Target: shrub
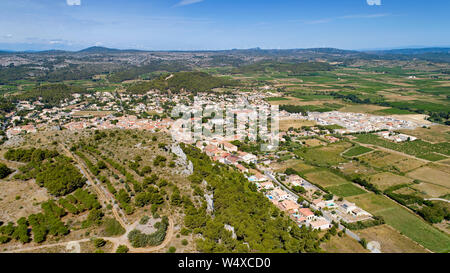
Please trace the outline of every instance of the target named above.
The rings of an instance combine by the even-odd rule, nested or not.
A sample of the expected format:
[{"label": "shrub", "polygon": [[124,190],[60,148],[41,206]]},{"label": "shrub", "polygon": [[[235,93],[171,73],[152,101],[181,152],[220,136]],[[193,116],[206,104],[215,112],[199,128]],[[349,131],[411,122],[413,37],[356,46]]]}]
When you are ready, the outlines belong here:
[{"label": "shrub", "polygon": [[10,169],[4,164],[0,164],[0,179],[2,179],[10,175],[13,171]]},{"label": "shrub", "polygon": [[172,246],[170,248],[169,246],[168,253],[175,253],[176,252],[176,248]]},{"label": "shrub", "polygon": [[94,238],[93,241],[95,247],[98,248],[105,246],[107,242],[104,239],[100,238]]},{"label": "shrub", "polygon": [[145,234],[140,231],[135,229],[128,234],[128,238],[131,243],[133,247],[139,248],[140,247],[153,246],[161,244],[164,239],[166,235],[166,231],[168,226],[168,219],[166,216],[162,218],[161,222],[157,225],[154,226],[157,227],[157,231],[151,234]]},{"label": "shrub", "polygon": [[116,251],[116,253],[128,253],[129,249],[127,246],[123,245],[119,245]]}]

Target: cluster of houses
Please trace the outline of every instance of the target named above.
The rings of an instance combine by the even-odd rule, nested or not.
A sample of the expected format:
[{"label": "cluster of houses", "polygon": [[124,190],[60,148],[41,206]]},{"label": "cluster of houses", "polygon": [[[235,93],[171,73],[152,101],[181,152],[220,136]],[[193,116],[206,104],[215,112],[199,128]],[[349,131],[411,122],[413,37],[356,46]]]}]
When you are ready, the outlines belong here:
[{"label": "cluster of houses", "polygon": [[[234,166],[246,176],[249,181],[255,183],[259,191],[263,192],[270,201],[282,211],[286,213],[300,226],[304,225],[316,229],[325,230],[331,228],[333,221],[338,222],[342,220],[348,222],[363,221],[371,218],[371,215],[354,204],[342,199],[341,200],[336,197],[330,200],[326,200],[321,197],[317,197],[318,191],[322,197],[325,193],[315,186],[298,175],[290,175],[278,174],[284,176],[283,183],[288,187],[302,187],[305,191],[300,194],[283,188],[279,182],[279,178],[275,178],[271,168],[261,164],[267,160],[263,157],[259,158],[254,154],[239,151],[238,147],[227,141],[214,139],[198,141],[195,145],[215,161],[225,164]],[[244,167],[253,164],[258,169]],[[299,204],[299,195],[305,198]],[[259,171],[264,169],[264,174]],[[313,200],[310,202],[305,200]]]},{"label": "cluster of houses", "polygon": [[257,161],[257,156],[250,153],[243,152],[238,150],[238,147],[226,141],[220,141],[213,139],[214,140],[197,141],[196,147],[203,151],[215,161],[225,164],[233,165],[241,171],[245,173],[249,173],[249,169],[245,167],[241,164],[243,162],[247,164],[255,164]]},{"label": "cluster of houses", "polygon": [[346,133],[369,132],[384,130],[388,130],[390,131],[404,129],[416,129],[414,128],[425,126],[425,124],[420,124],[410,121],[402,120],[389,116],[379,116],[360,113],[341,112],[337,111],[333,111],[329,112],[309,112],[307,118],[308,120],[312,120],[321,125],[331,125],[336,124],[344,128],[335,130],[337,132],[342,134]]},{"label": "cluster of houses", "polygon": [[[367,219],[372,216],[348,201],[335,198],[328,200],[323,199],[324,192],[298,175],[274,174],[270,166],[271,159],[269,154],[259,156],[239,150],[238,146],[231,144],[235,140],[243,140],[249,136],[249,130],[243,126],[238,126],[245,123],[250,109],[239,109],[233,110],[233,115],[237,116],[238,125],[236,133],[230,136],[203,136],[199,139],[192,138],[192,128],[183,128],[183,122],[180,127],[175,126],[178,120],[173,120],[169,118],[152,120],[139,118],[135,115],[128,115],[117,117],[111,114],[100,117],[79,117],[80,111],[122,111],[125,104],[138,113],[152,111],[158,113],[164,112],[160,106],[166,102],[182,103],[186,100],[185,96],[176,94],[169,98],[150,91],[141,95],[121,93],[99,92],[92,94],[74,94],[72,99],[64,101],[58,108],[34,110],[41,105],[39,101],[33,103],[21,102],[17,105],[17,109],[25,109],[30,111],[26,118],[32,116],[37,125],[12,126],[6,130],[7,136],[14,136],[25,132],[32,133],[46,124],[54,122],[69,130],[76,131],[86,129],[132,129],[154,131],[170,131],[173,137],[178,137],[177,141],[193,144],[204,152],[215,161],[234,166],[256,185],[258,190],[263,192],[268,199],[281,210],[288,214],[298,225],[323,230],[330,228],[333,220],[337,222],[342,220],[349,222]],[[220,94],[214,97],[209,94],[198,94],[195,98],[194,110],[203,111],[203,105],[216,104],[220,107],[239,104],[250,105],[262,105],[267,104],[264,100],[268,93],[253,92],[245,95],[234,95]],[[335,112],[318,114],[312,113],[307,118],[315,120],[320,124],[340,124],[358,126],[363,126],[372,119],[364,116]],[[313,127],[307,130],[296,130],[278,133],[282,142],[284,136],[295,137],[308,137],[324,135],[328,142],[340,141],[329,132]],[[411,126],[411,124],[389,119],[390,120],[377,120],[378,124],[383,123],[394,128],[401,126]],[[208,123],[200,123],[202,127],[211,130],[216,125],[220,125],[220,118],[211,118]],[[305,118],[299,114],[292,114],[281,112],[280,118]],[[302,187],[305,191],[301,193],[294,193],[286,187]],[[13,114],[9,117],[13,120],[20,121],[21,117]],[[149,96],[155,98],[151,100],[143,100],[144,96]],[[282,180],[284,185],[279,182],[280,176],[285,176]],[[398,138],[404,138],[404,135],[397,135]],[[304,197],[300,203],[299,195]]]},{"label": "cluster of houses", "polygon": [[135,115],[130,115],[119,117],[115,117],[111,115],[106,116],[108,117],[100,118],[94,118],[86,120],[70,122],[62,126],[65,128],[73,131],[90,128],[93,129],[129,129],[144,130],[154,132],[158,130],[167,130],[171,125],[173,121],[169,118],[156,120],[144,119],[139,119]]},{"label": "cluster of houses", "polygon": [[380,116],[361,113],[343,112],[336,111],[324,112],[308,112],[306,116],[299,113],[289,113],[285,111],[280,111],[280,119],[291,120],[307,120],[314,121],[320,125],[338,125],[344,128],[333,130],[337,133],[343,134],[347,133],[370,132],[384,130],[393,131],[403,129],[414,129],[418,127],[426,126],[425,122],[422,124],[406,120],[402,120],[391,116]]}]

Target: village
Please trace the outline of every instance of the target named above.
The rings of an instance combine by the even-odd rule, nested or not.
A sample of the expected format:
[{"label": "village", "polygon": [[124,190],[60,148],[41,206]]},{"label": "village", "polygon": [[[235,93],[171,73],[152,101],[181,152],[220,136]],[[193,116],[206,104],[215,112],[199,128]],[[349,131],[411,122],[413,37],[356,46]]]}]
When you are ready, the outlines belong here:
[{"label": "village", "polygon": [[[264,129],[259,122],[256,128],[248,125],[248,118],[253,114],[263,114],[265,118],[271,114],[270,107],[265,98],[275,95],[270,92],[254,92],[246,94],[223,94],[215,95],[199,93],[195,98],[187,118],[169,117],[171,108],[164,104],[170,100],[176,105],[190,100],[186,95],[174,95],[170,97],[162,95],[156,90],[152,90],[143,95],[103,92],[97,92],[93,94],[74,94],[72,100],[67,100],[58,107],[39,110],[42,103],[23,101],[18,103],[17,110],[27,110],[28,114],[24,117],[14,115],[15,111],[9,117],[13,125],[24,119],[33,118],[35,123],[9,127],[5,132],[8,138],[27,133],[33,133],[39,130],[59,130],[64,129],[75,131],[86,129],[104,130],[111,129],[128,129],[145,130],[153,132],[160,131],[170,133],[175,141],[194,145],[217,162],[233,166],[245,175],[270,201],[299,225],[321,230],[330,229],[334,223],[350,223],[372,219],[372,215],[350,202],[338,196],[329,195],[318,187],[296,174],[287,175],[282,173],[275,172],[271,166],[272,159],[278,157],[277,150],[256,155],[241,150],[232,141],[256,140],[257,131]],[[418,127],[422,125],[389,117],[352,113],[330,112],[322,113],[310,112],[305,116],[300,114],[281,111],[277,118],[281,120],[312,120],[320,125],[340,125],[343,129],[334,130],[315,127],[295,130],[282,131],[274,130],[268,135],[283,142],[292,137],[321,137],[330,143],[340,141],[339,135],[348,133],[380,131],[379,136],[396,142],[413,141],[417,138],[402,134],[394,134],[393,130]],[[226,118],[219,116],[202,117],[206,106],[214,106],[212,110],[230,108],[237,121],[234,125],[230,135],[216,129],[226,125]],[[151,111],[156,116],[150,117],[140,115]],[[148,97],[155,98],[148,101]],[[117,115],[122,112],[129,113]]]}]

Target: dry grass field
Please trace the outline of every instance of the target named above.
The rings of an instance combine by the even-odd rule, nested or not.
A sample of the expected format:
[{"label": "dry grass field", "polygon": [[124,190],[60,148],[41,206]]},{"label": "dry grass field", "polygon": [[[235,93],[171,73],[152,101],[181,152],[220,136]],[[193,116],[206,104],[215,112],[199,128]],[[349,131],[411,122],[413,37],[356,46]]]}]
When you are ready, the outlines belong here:
[{"label": "dry grass field", "polygon": [[331,253],[370,253],[370,251],[366,249],[358,242],[354,239],[346,235],[342,236],[344,237],[332,236],[329,241],[321,244],[321,248],[325,251]]},{"label": "dry grass field", "polygon": [[346,175],[356,174],[360,174],[364,176],[365,177],[376,174],[378,172],[369,166],[364,165],[356,161],[351,161],[340,165],[342,166],[339,167],[342,167],[341,172],[345,174]]},{"label": "dry grass field", "polygon": [[392,117],[399,119],[405,120],[413,122],[416,122],[420,124],[432,124],[431,122],[426,120],[426,119],[428,116],[427,115],[419,114],[410,114],[408,115],[392,115]]},{"label": "dry grass field", "polygon": [[419,138],[425,141],[427,141],[433,143],[446,142],[450,142],[450,128],[449,126],[441,125],[433,125],[428,128],[424,128],[420,127],[413,130],[401,130],[402,133],[408,134]]},{"label": "dry grass field", "polygon": [[409,184],[413,182],[413,179],[402,176],[397,175],[387,172],[382,172],[384,173],[379,173],[374,175],[370,177],[370,182],[375,185],[381,190],[384,190],[392,186],[396,185],[405,184]]},{"label": "dry grass field", "polygon": [[450,194],[450,188],[437,185],[424,182],[421,183],[412,185],[411,187],[419,192],[419,195],[424,198],[437,198],[446,195]]},{"label": "dry grass field", "polygon": [[279,123],[279,130],[282,131],[286,131],[290,128],[292,127],[295,128],[300,128],[303,126],[315,126],[317,122],[305,120],[280,120]]},{"label": "dry grass field", "polygon": [[311,139],[308,139],[304,140],[305,144],[309,147],[315,147],[320,146],[325,144],[327,143],[314,138]]},{"label": "dry grass field", "polygon": [[372,167],[390,170],[395,169],[401,172],[407,172],[425,165],[423,161],[418,160],[408,157],[397,154],[379,151],[377,151],[361,156],[359,159],[368,162]]},{"label": "dry grass field", "polygon": [[450,189],[450,176],[448,173],[432,167],[426,166],[425,166],[408,173],[407,176],[412,178],[428,182],[434,184],[442,186],[447,188]]},{"label": "dry grass field", "polygon": [[41,188],[32,180],[27,181],[9,180],[11,181],[0,180],[0,219],[5,222],[9,222],[10,221],[15,222],[22,217],[26,217],[31,214],[40,212],[41,208],[40,203],[48,200],[49,196],[45,188]]},{"label": "dry grass field", "polygon": [[340,109],[339,110],[339,111],[344,112],[363,113],[370,113],[389,108],[387,107],[373,105],[361,104],[356,104],[354,105],[348,105]]},{"label": "dry grass field", "polygon": [[382,225],[378,226],[372,227],[366,229],[360,230],[356,232],[361,238],[365,238],[368,242],[372,241],[376,241],[380,243],[381,247],[381,252],[386,253],[425,253],[429,252],[425,248],[413,241],[407,237],[401,234],[393,228],[388,225]]},{"label": "dry grass field", "polygon": [[441,163],[448,165],[450,165],[450,159],[446,159],[448,160],[438,161]]},{"label": "dry grass field", "polygon": [[300,172],[305,172],[309,171],[314,170],[314,167],[306,164],[305,165],[304,161],[296,159],[289,159],[291,160],[287,160],[280,163],[271,163],[271,167],[276,171],[279,172],[283,172],[288,168],[292,168],[297,171]]}]

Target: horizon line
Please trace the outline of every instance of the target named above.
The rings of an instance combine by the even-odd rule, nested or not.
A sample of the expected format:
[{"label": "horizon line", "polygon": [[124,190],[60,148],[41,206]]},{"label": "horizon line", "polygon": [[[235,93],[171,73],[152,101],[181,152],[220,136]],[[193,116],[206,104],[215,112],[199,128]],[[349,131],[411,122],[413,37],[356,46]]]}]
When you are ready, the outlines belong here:
[{"label": "horizon line", "polygon": [[291,50],[297,50],[320,49],[334,49],[348,51],[366,52],[375,51],[402,50],[400,49],[432,49],[430,48],[443,49],[450,48],[450,45],[442,46],[421,46],[417,45],[415,46],[384,47],[380,47],[357,49],[352,49],[333,47],[326,46],[320,47],[289,48],[263,48],[259,47],[243,48],[214,49],[175,49],[171,50],[167,49],[148,49],[126,48],[118,48],[102,46],[89,46],[78,50],[62,49],[53,48],[40,50],[40,49],[17,50],[1,49],[0,47],[0,52],[15,53],[32,53],[49,52],[54,51],[58,52],[79,53],[88,49],[92,49],[96,48],[108,50],[125,51],[155,52],[218,52],[222,51],[245,50],[258,50],[265,51],[272,50],[276,51]]}]

